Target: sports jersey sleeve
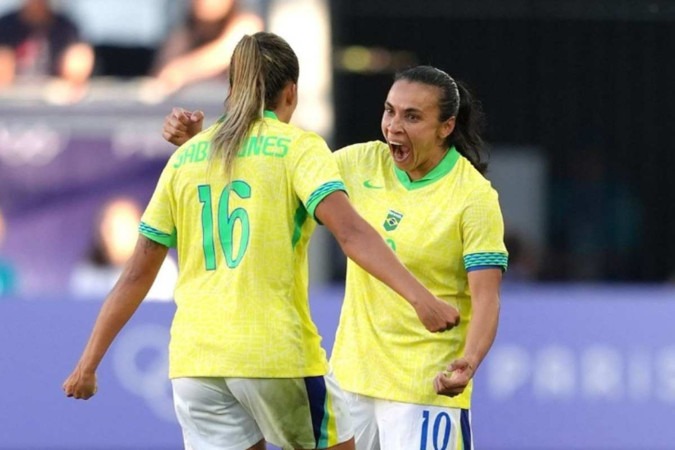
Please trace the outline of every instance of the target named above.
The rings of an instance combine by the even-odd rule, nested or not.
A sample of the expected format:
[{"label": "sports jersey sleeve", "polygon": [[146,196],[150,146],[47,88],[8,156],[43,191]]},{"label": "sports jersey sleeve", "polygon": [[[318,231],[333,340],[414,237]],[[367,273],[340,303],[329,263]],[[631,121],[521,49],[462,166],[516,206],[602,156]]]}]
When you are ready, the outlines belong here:
[{"label": "sports jersey sleeve", "polygon": [[175,172],[173,165],[173,157],[162,172],[152,197],[142,216],[139,228],[140,234],[150,239],[167,247],[175,247],[177,243],[176,236],[177,238],[176,227],[174,218],[175,204],[175,200],[171,188],[172,186],[171,181]]},{"label": "sports jersey sleeve", "polygon": [[342,191],[346,192],[346,188],[330,150],[324,140],[319,136],[313,133],[304,133],[296,142],[296,146],[291,163],[291,178],[294,189],[310,215],[315,218],[315,209],[324,198],[335,191]]},{"label": "sports jersey sleeve", "polygon": [[476,189],[469,198],[462,216],[461,226],[464,250],[463,255],[464,265],[467,271],[498,267],[505,271],[508,263],[508,255],[504,243],[504,226],[497,193],[493,188],[489,187],[485,189]]}]

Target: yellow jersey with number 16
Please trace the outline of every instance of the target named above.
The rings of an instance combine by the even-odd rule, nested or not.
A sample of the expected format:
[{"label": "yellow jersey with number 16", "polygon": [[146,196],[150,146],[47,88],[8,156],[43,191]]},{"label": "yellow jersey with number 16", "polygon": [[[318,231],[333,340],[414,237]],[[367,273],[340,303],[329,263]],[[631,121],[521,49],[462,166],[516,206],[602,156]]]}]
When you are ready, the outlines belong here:
[{"label": "yellow jersey with number 16", "polygon": [[177,149],[164,169],[152,198],[142,218],[140,233],[166,246],[176,246],[179,263],[179,276],[175,291],[176,313],[172,324],[169,356],[171,377],[301,377],[323,375],[329,370],[325,353],[320,344],[320,337],[309,313],[307,254],[308,241],[315,226],[314,210],[324,197],[337,190],[345,189],[334,160],[324,140],[317,135],[279,121],[273,113],[266,111],[265,117],[255,124],[237,155],[229,181],[222,161],[210,160],[211,142],[218,123],[205,130]]}]

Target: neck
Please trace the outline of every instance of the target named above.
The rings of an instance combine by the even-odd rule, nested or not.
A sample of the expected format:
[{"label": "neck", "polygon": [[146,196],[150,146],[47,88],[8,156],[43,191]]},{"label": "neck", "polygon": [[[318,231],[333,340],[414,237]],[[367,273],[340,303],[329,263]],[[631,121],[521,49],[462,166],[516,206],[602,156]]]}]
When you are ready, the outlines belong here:
[{"label": "neck", "polygon": [[289,123],[292,117],[293,112],[294,111],[289,108],[279,107],[273,111],[281,122],[288,123]]},{"label": "neck", "polygon": [[416,181],[424,177],[436,167],[443,159],[446,154],[447,154],[448,148],[439,148],[431,154],[426,162],[418,166],[414,169],[410,171],[406,171],[411,181]]}]

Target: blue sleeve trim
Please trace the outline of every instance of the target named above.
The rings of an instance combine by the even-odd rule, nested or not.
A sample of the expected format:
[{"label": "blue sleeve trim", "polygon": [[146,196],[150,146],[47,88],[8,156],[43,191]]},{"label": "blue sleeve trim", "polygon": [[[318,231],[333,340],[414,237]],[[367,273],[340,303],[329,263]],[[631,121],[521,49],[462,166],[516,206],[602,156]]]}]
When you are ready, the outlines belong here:
[{"label": "blue sleeve trim", "polygon": [[344,191],[346,194],[347,190],[346,187],[342,181],[332,181],[324,184],[314,191],[310,196],[306,204],[306,208],[309,214],[313,217],[318,221],[315,216],[315,210],[319,203],[327,196],[332,193],[336,191]]},{"label": "blue sleeve trim", "polygon": [[464,256],[464,265],[466,270],[469,271],[475,270],[480,268],[493,267],[497,267],[506,270],[508,263],[508,254],[501,252],[486,252],[484,253],[477,253],[469,254]]},{"label": "blue sleeve trim", "polygon": [[503,266],[495,265],[481,265],[479,266],[473,266],[469,268],[466,269],[467,272],[471,272],[480,270],[491,269],[499,269],[503,271],[505,269]]},{"label": "blue sleeve trim", "polygon": [[176,247],[177,240],[175,231],[171,234],[166,233],[154,228],[143,222],[141,222],[139,226],[139,233],[151,240],[170,248],[172,247]]}]

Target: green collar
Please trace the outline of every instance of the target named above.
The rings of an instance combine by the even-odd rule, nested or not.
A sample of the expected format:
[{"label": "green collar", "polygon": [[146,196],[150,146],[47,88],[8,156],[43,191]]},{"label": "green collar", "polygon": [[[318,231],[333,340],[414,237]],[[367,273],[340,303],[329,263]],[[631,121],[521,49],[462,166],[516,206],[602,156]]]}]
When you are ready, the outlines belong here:
[{"label": "green collar", "polygon": [[436,181],[451,171],[455,165],[459,158],[460,155],[454,146],[449,149],[436,167],[419,180],[412,181],[406,172],[394,166],[395,173],[398,179],[407,190],[412,190],[424,187]]}]

